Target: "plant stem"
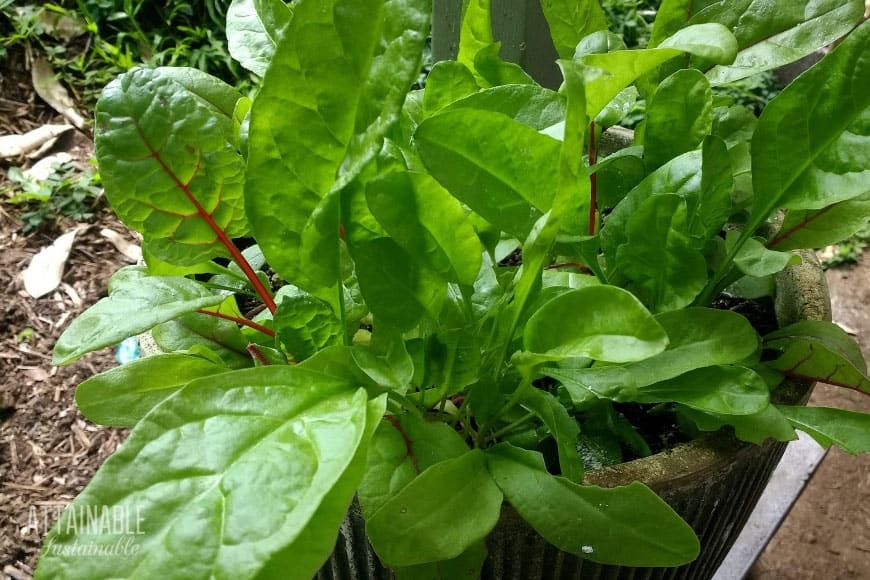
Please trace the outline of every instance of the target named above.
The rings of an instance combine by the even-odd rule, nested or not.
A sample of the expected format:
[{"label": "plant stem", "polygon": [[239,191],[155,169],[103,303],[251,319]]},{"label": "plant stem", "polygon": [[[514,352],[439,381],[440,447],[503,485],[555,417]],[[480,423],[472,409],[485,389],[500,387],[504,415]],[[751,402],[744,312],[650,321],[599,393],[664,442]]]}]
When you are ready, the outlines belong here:
[{"label": "plant stem", "polygon": [[[588,232],[590,236],[595,235],[597,224],[597,173],[591,171],[590,176],[590,199],[589,222],[589,227]],[[595,135],[595,123],[593,120],[590,124],[589,151],[589,163],[590,171],[597,162],[597,149]]]},{"label": "plant stem", "polygon": [[406,454],[413,466],[416,474],[420,475],[420,469],[417,458],[414,452],[411,441],[404,429],[396,418],[391,415],[387,415],[383,418],[398,431],[404,441],[406,449]]},{"label": "plant stem", "polygon": [[262,365],[267,366],[271,364],[260,349],[254,343],[249,343],[246,347],[246,349],[252,357]]},{"label": "plant stem", "polygon": [[535,414],[530,412],[519,419],[496,431],[487,437],[492,440],[493,440],[498,438],[522,425],[535,418]]},{"label": "plant stem", "polygon": [[[135,126],[143,142],[150,152],[152,156],[162,169],[175,183],[195,209],[200,218],[202,218],[229,252],[236,263],[242,270],[270,311],[274,313],[277,307],[270,293],[265,287],[254,270],[238,248],[221,227],[215,221],[211,214],[207,211],[193,194],[188,183],[183,183],[162,158],[158,150],[154,149],[139,126],[138,122],[134,120]],[[199,165],[193,175],[198,171]]]},{"label": "plant stem", "polygon": [[200,309],[196,312],[207,315],[231,321],[241,325],[246,326],[271,337],[275,337],[275,333],[273,330],[247,319],[224,314],[217,312]]}]

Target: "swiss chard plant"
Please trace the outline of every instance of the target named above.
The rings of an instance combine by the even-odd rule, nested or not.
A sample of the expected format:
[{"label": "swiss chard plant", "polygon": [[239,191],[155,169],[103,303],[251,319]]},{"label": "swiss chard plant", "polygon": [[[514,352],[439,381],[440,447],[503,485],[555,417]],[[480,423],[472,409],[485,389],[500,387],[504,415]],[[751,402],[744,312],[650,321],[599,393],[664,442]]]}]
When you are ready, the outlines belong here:
[{"label": "swiss chard plant", "polygon": [[[431,0],[235,0],[227,15],[230,50],[263,81],[252,99],[196,69],[134,69],[106,86],[96,110],[96,148],[107,196],[121,220],[144,237],[145,263],[117,271],[104,298],[73,322],[55,345],[54,362],[60,366],[131,336],[148,333],[161,352],[89,378],[76,391],[80,410],[95,423],[133,428],[128,438],[68,509],[46,540],[37,578],[311,578],[331,553],[350,503],[358,501],[374,551],[401,578],[452,578],[483,565],[487,538],[508,503],[550,544],[591,561],[632,566],[676,566],[692,561],[700,550],[694,531],[642,482],[610,489],[584,484],[584,471],[651,454],[648,435],[628,420],[644,414],[675,418],[691,434],[724,428],[751,442],[795,439],[795,428],[852,452],[870,451],[870,417],[845,410],[780,405],[775,397],[784,379],[817,380],[870,393],[865,361],[853,339],[831,323],[810,320],[761,333],[747,318],[713,301],[768,296],[776,274],[801,259],[793,250],[821,246],[851,235],[870,217],[870,35],[862,0],[663,1],[647,48],[627,51],[594,0],[543,1],[564,79],[559,91],[541,87],[518,66],[502,60],[491,30],[489,0],[466,1],[457,60],[436,63],[423,91],[410,92],[430,28]],[[717,94],[716,86],[791,62],[842,37],[835,49],[769,103],[760,118]],[[102,527],[71,526],[84,510],[99,506],[137,515],[136,549],[81,558],[77,546],[113,546],[119,540]],[[639,98],[646,100],[646,116],[628,147],[607,155],[598,147]]]}]

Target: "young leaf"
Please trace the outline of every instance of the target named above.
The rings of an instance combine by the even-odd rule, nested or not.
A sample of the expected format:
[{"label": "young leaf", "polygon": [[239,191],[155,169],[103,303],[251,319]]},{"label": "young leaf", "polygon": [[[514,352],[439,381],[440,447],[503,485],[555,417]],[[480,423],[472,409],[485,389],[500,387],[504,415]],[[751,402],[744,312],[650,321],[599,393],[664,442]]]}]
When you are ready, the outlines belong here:
[{"label": "young leaf", "polygon": [[166,352],[189,350],[197,346],[205,347],[218,355],[229,369],[238,369],[252,366],[252,359],[246,348],[248,343],[238,325],[231,321],[196,313],[189,313],[151,328],[151,335],[159,347]]},{"label": "young leaf", "polygon": [[625,232],[628,241],[616,250],[616,266],[630,281],[625,287],[633,292],[655,313],[678,309],[689,305],[704,287],[707,280],[707,265],[703,254],[694,247],[688,235],[686,200],[675,194],[662,194],[653,196],[643,202],[628,220]]},{"label": "young leaf", "polygon": [[[48,537],[37,575],[43,578],[63,577],[73,558],[77,574],[91,578],[126,577],[163,574],[167,570],[184,570],[187,577],[223,576],[237,578],[256,578],[267,569],[283,567],[282,578],[310,578],[334,547],[337,530],[361,476],[365,446],[385,404],[385,397],[369,403],[364,392],[321,374],[285,366],[271,366],[226,373],[194,381],[164,401],[142,419],[121,448],[109,458]],[[135,554],[107,551],[119,539],[97,527],[69,527],[69,522],[89,506],[137,517],[141,527]],[[80,559],[68,547],[79,543],[106,547],[105,557]],[[196,549],[179,551],[165,549],[187,537],[197,537]]]},{"label": "young leaf", "polygon": [[291,21],[293,14],[289,6],[282,0],[233,0],[227,10],[226,23],[226,32],[229,54],[244,67],[259,76],[263,77],[274,53],[276,45]]},{"label": "young leaf", "polygon": [[219,255],[227,258],[231,238],[244,236],[249,232],[243,205],[244,162],[236,143],[233,114],[236,103],[241,97],[233,88],[198,70],[182,68],[137,68],[121,76],[104,88],[96,108],[96,153],[105,190],[115,212],[124,223],[145,236],[152,251],[165,261],[182,265],[195,264]]},{"label": "young leaf", "polygon": [[789,211],[777,235],[769,242],[768,247],[778,250],[788,250],[802,248],[816,248],[828,246],[850,237],[867,224],[870,213],[870,192],[858,197],[831,205],[818,210],[795,210]]},{"label": "young leaf", "polygon": [[[870,109],[870,92],[862,88],[870,85],[870,66],[867,62],[865,49],[870,41],[870,23],[865,22],[819,63],[804,73],[767,106],[761,116],[752,140],[752,168],[754,195],[752,227],[759,224],[777,207],[792,209],[816,209],[865,194],[870,173],[870,137],[867,120]],[[847,156],[841,151],[851,151]]]},{"label": "young leaf", "polygon": [[608,25],[607,20],[601,7],[597,0],[570,0],[560,1],[546,0],[541,3],[545,17],[549,25],[550,33],[559,56],[563,59],[571,59],[580,40],[594,32],[607,29]]},{"label": "young leaf", "polygon": [[630,293],[614,286],[590,286],[566,292],[551,300],[534,313],[527,323],[524,334],[524,348],[528,351],[556,358],[586,357],[597,360],[611,362],[632,362],[651,357],[665,350],[668,340],[664,330],[640,302]]},{"label": "young leaf", "polygon": [[475,67],[475,57],[480,51],[494,42],[492,33],[490,0],[468,0],[464,5],[459,40],[458,54],[456,60],[475,73],[475,76],[479,77]]},{"label": "young leaf", "polygon": [[447,280],[457,282],[469,286],[473,285],[481,266],[483,248],[473,227],[469,224],[463,206],[427,174],[407,172],[391,172],[367,183],[366,197],[370,210],[381,225],[408,254],[421,259]]},{"label": "young leaf", "polygon": [[[779,273],[790,265],[800,263],[800,257],[792,253],[769,250],[760,240],[751,237],[739,249],[734,258],[734,263],[743,274],[756,277],[763,277]],[[740,237],[740,232],[734,231],[729,231],[726,236],[726,247],[729,251]]]},{"label": "young leaf", "polygon": [[226,367],[220,366],[199,357],[179,354],[160,354],[139,359],[96,375],[81,383],[76,390],[76,403],[84,415],[91,421],[98,424],[125,427],[132,427],[147,413],[159,403],[196,378],[229,371]]},{"label": "young leaf", "polygon": [[583,480],[584,467],[577,450],[580,431],[577,420],[568,414],[564,406],[553,396],[543,391],[536,389],[530,389],[523,401],[523,405],[534,412],[542,420],[553,437],[557,445],[561,475],[571,482],[579,483]]},{"label": "young leaf", "polygon": [[429,172],[452,194],[489,222],[520,238],[526,238],[537,218],[550,208],[556,189],[558,169],[559,142],[499,113],[465,108],[448,111],[425,120],[416,130],[415,139],[420,155]]},{"label": "young leaf", "polygon": [[777,406],[778,410],[782,413],[795,428],[805,432],[811,436],[823,447],[828,448],[833,444],[837,445],[848,453],[854,454],[870,452],[870,415],[863,413],[834,408],[793,406]]},{"label": "young leaf", "polygon": [[769,403],[769,390],[763,379],[751,369],[737,366],[711,366],[694,370],[673,379],[640,388],[636,401],[642,403],[676,402],[698,410],[724,415],[750,415],[762,411]]},{"label": "young leaf", "polygon": [[281,344],[297,361],[304,360],[326,347],[344,343],[344,330],[342,321],[338,319],[328,303],[299,290],[283,294],[273,318],[275,331]]},{"label": "young leaf", "polygon": [[368,519],[421,472],[438,463],[461,456],[468,452],[468,447],[457,432],[442,422],[428,422],[413,413],[394,418],[396,424],[385,420],[379,425],[371,442],[367,459],[365,474],[358,490],[358,497],[363,514]]},{"label": "young leaf", "polygon": [[835,324],[819,321],[802,321],[764,336],[764,348],[782,351],[781,357],[764,364],[791,377],[809,380],[817,380],[844,387],[870,392],[870,379],[867,375],[867,368],[859,347],[849,335]]},{"label": "young leaf", "polygon": [[487,555],[487,550],[484,541],[472,546],[456,558],[421,565],[395,569],[396,580],[474,580],[480,578],[481,570]]},{"label": "young leaf", "polygon": [[648,171],[652,171],[671,159],[679,155],[697,148],[711,131],[712,125],[712,94],[709,83],[701,72],[693,69],[683,69],[666,78],[652,96],[647,106],[647,117],[644,135],[644,160]]},{"label": "young leaf", "polygon": [[360,370],[381,387],[385,387],[403,393],[407,390],[414,375],[414,363],[408,352],[401,334],[387,327],[378,327],[374,332],[371,342],[368,348],[361,346],[355,347],[350,351],[353,360]]},{"label": "young leaf", "polygon": [[471,450],[458,457],[438,463],[426,470],[390,499],[367,520],[367,535],[378,556],[389,566],[409,566],[455,558],[486,537],[498,521],[501,509],[502,495],[488,471],[486,457],[481,450]]},{"label": "young leaf", "polygon": [[692,24],[710,22],[720,23],[732,30],[739,44],[739,51],[734,62],[722,63],[706,73],[712,83],[716,85],[735,81],[763,71],[770,70],[798,60],[818,49],[830,44],[847,33],[860,22],[863,16],[864,6],[861,0],[826,0],[818,2],[787,0],[729,0],[712,2],[691,19]]},{"label": "young leaf", "polygon": [[278,45],[251,112],[249,152],[246,179],[246,206],[256,237],[271,266],[287,279],[311,293],[328,292],[335,302],[340,281],[338,189],[353,179],[380,150],[384,135],[399,118],[407,87],[417,75],[431,11],[429,0],[390,2],[383,0],[311,0],[294,5],[294,17]]},{"label": "young leaf", "polygon": [[422,103],[424,115],[428,117],[454,102],[475,93],[480,89],[471,71],[460,62],[447,60],[436,63],[432,68],[428,75]]},{"label": "young leaf", "polygon": [[695,0],[663,0],[657,10],[652,30],[649,41],[649,47],[653,48],[685,26],[690,18],[695,4]]},{"label": "young leaf", "polygon": [[219,304],[225,299],[223,295],[213,293],[195,281],[184,278],[147,276],[141,267],[127,267],[116,272],[110,281],[109,294],[83,313],[70,324],[60,337],[54,347],[52,364],[57,365],[69,364],[89,352],[118,343],[128,337],[138,335],[161,323],[198,309]]},{"label": "young leaf", "polygon": [[489,470],[506,499],[529,524],[550,543],[562,550],[595,562],[628,566],[678,566],[692,561],[699,554],[699,543],[692,529],[661,499],[641,483],[610,489],[576,484],[565,479],[548,474],[540,453],[520,449],[507,444],[500,444],[487,450]]}]

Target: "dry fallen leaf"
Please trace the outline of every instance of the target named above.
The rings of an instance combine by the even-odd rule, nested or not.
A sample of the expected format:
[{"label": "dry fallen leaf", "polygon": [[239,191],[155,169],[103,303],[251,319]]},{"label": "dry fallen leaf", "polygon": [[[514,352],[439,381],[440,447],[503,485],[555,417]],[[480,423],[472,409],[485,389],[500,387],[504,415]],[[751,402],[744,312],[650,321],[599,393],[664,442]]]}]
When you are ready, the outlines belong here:
[{"label": "dry fallen leaf", "polygon": [[51,65],[47,60],[38,57],[33,60],[31,72],[32,82],[35,91],[42,99],[79,129],[83,129],[86,120],[75,109],[74,103],[65,87],[59,82]]},{"label": "dry fallen leaf", "polygon": [[69,153],[61,152],[41,159],[30,168],[22,172],[24,176],[37,181],[46,181],[52,174],[56,165],[70,162],[73,158]]},{"label": "dry fallen leaf", "polygon": [[131,262],[139,262],[142,258],[142,251],[139,245],[132,243],[127,240],[119,233],[107,228],[100,230],[100,234],[104,237],[120,252]]},{"label": "dry fallen leaf", "polygon": [[47,124],[21,135],[8,135],[0,136],[0,157],[6,158],[24,155],[39,148],[47,142],[70,130],[74,129],[73,125],[63,124]]},{"label": "dry fallen leaf", "polygon": [[76,235],[79,230],[73,230],[62,235],[51,245],[43,249],[33,257],[29,265],[23,274],[24,284],[25,289],[32,298],[38,298],[51,292],[57,288],[61,281],[66,261],[69,256]]}]

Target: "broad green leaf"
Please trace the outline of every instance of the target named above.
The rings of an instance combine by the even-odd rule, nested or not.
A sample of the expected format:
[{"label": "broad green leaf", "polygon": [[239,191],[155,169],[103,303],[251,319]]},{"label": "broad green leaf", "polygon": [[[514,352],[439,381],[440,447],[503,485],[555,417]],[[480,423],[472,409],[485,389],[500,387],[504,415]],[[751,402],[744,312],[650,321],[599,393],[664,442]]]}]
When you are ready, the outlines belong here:
[{"label": "broad green leaf", "polygon": [[719,59],[725,62],[730,62],[735,48],[734,37],[725,27],[720,26],[707,27],[687,27],[669,39],[659,47],[639,50],[623,50],[600,54],[590,54],[582,56],[581,60],[587,66],[601,69],[605,74],[589,79],[586,86],[588,114],[594,117],[620,92],[642,76],[655,70],[666,61],[683,54],[688,54],[706,59]]},{"label": "broad green leaf", "polygon": [[687,24],[695,4],[695,0],[663,0],[660,5],[656,13],[648,45],[652,48],[656,47],[663,41],[674,34]]},{"label": "broad green leaf", "polygon": [[584,467],[577,450],[580,431],[577,420],[569,414],[565,408],[553,395],[537,389],[531,389],[521,403],[536,414],[544,423],[556,442],[558,452],[561,475],[571,482],[579,483],[583,480]]},{"label": "broad green leaf", "polygon": [[[756,277],[763,277],[779,273],[790,265],[800,263],[800,257],[792,253],[769,250],[760,239],[752,238],[747,240],[739,249],[734,258],[734,263],[743,274]],[[740,232],[734,231],[729,231],[726,236],[726,247],[729,251],[740,237]]]},{"label": "broad green leaf", "polygon": [[369,348],[358,346],[351,350],[352,359],[362,372],[381,387],[389,388],[404,393],[409,387],[414,374],[414,363],[407,350],[405,342],[400,333],[393,331],[387,327],[379,327],[374,331]]},{"label": "broad green leaf", "polygon": [[566,110],[566,105],[564,96],[557,92],[534,85],[523,84],[498,86],[475,93],[452,103],[448,108],[449,110],[463,108],[478,109],[501,113],[521,123],[539,131],[551,126],[556,123],[564,121]]},{"label": "broad green leaf", "polygon": [[193,380],[204,376],[227,372],[227,368],[198,357],[179,354],[160,354],[139,359],[91,377],[77,387],[75,396],[77,406],[88,419],[97,424],[131,428],[146,414],[159,403]]},{"label": "broad green leaf", "polygon": [[538,217],[548,210],[552,204],[557,182],[559,142],[499,113],[472,109],[457,109],[448,111],[425,120],[416,130],[415,141],[424,163],[431,174],[452,194],[489,222],[518,237],[525,238]]},{"label": "broad green leaf", "polygon": [[827,449],[834,443],[847,452],[853,454],[870,452],[870,417],[867,413],[857,412],[834,408],[818,407],[778,406],[778,409],[796,429],[806,432],[821,445]]},{"label": "broad green leaf", "polygon": [[789,422],[775,405],[769,405],[759,412],[751,415],[718,415],[684,407],[678,412],[688,417],[703,431],[716,431],[727,425],[732,426],[738,439],[758,445],[762,444],[768,439],[785,442],[796,440],[797,435]]},{"label": "broad green leaf", "polygon": [[368,519],[366,529],[369,540],[380,558],[390,566],[409,566],[455,558],[485,538],[496,524],[501,511],[502,495],[488,471],[486,457],[481,450],[473,450],[455,458],[440,462],[423,472],[389,500]]},{"label": "broad green leaf", "polygon": [[429,116],[458,100],[478,92],[480,88],[470,70],[459,61],[439,61],[434,65],[428,75],[422,103],[424,115]]},{"label": "broad green leaf", "polygon": [[644,159],[648,172],[656,169],[674,157],[697,148],[711,131],[712,125],[712,93],[709,83],[701,72],[693,69],[683,69],[664,79],[652,96],[647,106],[647,115],[644,136]]},{"label": "broad green leaf", "polygon": [[460,30],[458,53],[456,60],[470,70],[475,72],[475,76],[479,76],[475,67],[475,56],[482,50],[494,42],[491,23],[491,13],[490,0],[465,0],[463,4],[463,12]]},{"label": "broad green leaf", "polygon": [[337,317],[328,303],[302,291],[284,293],[277,305],[278,307],[273,317],[274,327],[277,337],[284,349],[298,361],[304,360],[326,347],[344,343],[344,329],[342,321]]},{"label": "broad green leaf", "polygon": [[[437,384],[438,399],[444,398],[456,393],[465,387],[477,381],[480,376],[481,368],[481,360],[480,347],[477,336],[464,329],[451,329],[431,336],[426,343],[426,350],[427,384]],[[436,402],[429,399],[428,404]]]},{"label": "broad green leaf", "polygon": [[556,358],[583,357],[610,362],[631,362],[651,357],[665,350],[669,339],[664,330],[640,302],[630,293],[614,286],[592,286],[567,292],[551,300],[533,314],[527,323],[524,334],[524,349]]},{"label": "broad green leaf", "polygon": [[159,347],[166,352],[188,350],[198,346],[206,347],[218,355],[230,369],[248,368],[252,363],[251,357],[246,350],[248,342],[236,323],[200,313],[189,313],[151,328],[151,335]]},{"label": "broad green leaf", "polygon": [[547,473],[541,454],[501,444],[487,450],[489,469],[505,498],[530,525],[549,542],[559,549],[595,562],[628,566],[678,566],[692,561],[699,554],[699,543],[692,529],[662,500],[643,484],[636,482],[624,487],[606,488],[580,485]]},{"label": "broad green leaf", "polygon": [[766,70],[770,70],[798,60],[818,49],[830,44],[847,33],[861,21],[864,11],[862,0],[718,0],[697,13],[690,22],[694,24],[709,22],[720,23],[732,30],[738,41],[739,51],[733,63],[720,63],[706,74],[712,83],[717,85],[738,80]]},{"label": "broad green leaf", "polygon": [[279,40],[291,21],[293,13],[284,0],[233,0],[227,10],[226,23],[226,32],[229,52],[232,57],[247,69],[261,77],[265,75],[266,70]]},{"label": "broad green leaf", "polygon": [[217,305],[225,299],[223,295],[213,293],[195,281],[184,278],[147,276],[141,267],[127,267],[116,272],[110,281],[109,296],[102,299],[75,319],[66,329],[55,344],[52,364],[57,365],[69,364],[89,352],[118,343],[128,337],[140,334],[159,324],[200,308]]},{"label": "broad green leaf", "polygon": [[397,580],[474,580],[480,578],[481,570],[487,555],[487,550],[484,541],[472,546],[460,555],[452,559],[398,569],[394,570]]},{"label": "broad green leaf", "polygon": [[617,124],[631,111],[635,104],[639,95],[637,90],[634,86],[630,86],[618,93],[602,110],[595,118],[596,125],[603,128],[610,127]]},{"label": "broad green leaf", "polygon": [[464,208],[433,178],[425,173],[393,172],[368,182],[366,196],[370,210],[384,229],[408,254],[424,261],[436,272],[448,280],[469,286],[473,285],[481,266],[483,248],[474,229],[469,223]]},{"label": "broad green leaf", "polygon": [[[74,558],[77,578],[143,578],[183,569],[185,578],[231,577],[236,578],[274,577],[278,568],[283,578],[310,578],[333,549],[339,526],[360,480],[367,442],[385,406],[385,397],[368,403],[365,392],[323,375],[285,366],[254,368],[202,378],[189,384],[152,410],[137,425],[123,446],[105,463],[50,534],[47,548],[40,561],[38,578],[68,578]],[[68,527],[87,508],[107,509],[138,519],[142,534],[135,536],[136,553],[106,552],[105,557],[80,559],[66,547],[85,544],[110,548],[120,539],[92,526]],[[185,550],[165,549],[183,543]]]},{"label": "broad green leaf", "polygon": [[392,238],[383,237],[352,244],[351,249],[362,294],[376,320],[400,330],[408,330],[427,315],[433,317],[437,316],[446,296],[446,284],[440,276],[408,254]]},{"label": "broad green leaf", "polygon": [[673,379],[650,385],[639,390],[637,402],[646,403],[676,402],[703,411],[725,415],[750,415],[762,411],[769,403],[769,390],[763,379],[751,369],[737,366],[712,366],[694,370]]},{"label": "broad green leaf", "polygon": [[579,42],[588,35],[597,31],[606,30],[608,26],[607,20],[597,0],[543,0],[541,4],[557,52],[562,59],[571,59]]},{"label": "broad green leaf", "polygon": [[863,87],[870,86],[870,67],[866,47],[870,42],[870,23],[865,22],[819,63],[798,78],[764,109],[752,140],[752,165],[754,196],[752,227],[760,224],[774,208],[801,209],[816,209],[866,193],[870,170],[870,92]]},{"label": "broad green leaf", "polygon": [[817,248],[827,246],[848,238],[867,225],[870,212],[870,191],[858,197],[831,205],[818,210],[793,210],[789,211],[778,233],[768,244],[770,248],[778,250],[788,250],[802,248]]},{"label": "broad green leaf", "polygon": [[626,365],[603,365],[580,369],[545,367],[541,372],[560,381],[568,390],[573,402],[578,405],[598,396],[619,401],[631,401],[636,395],[637,389],[674,378],[702,367],[733,364],[745,360],[757,351],[759,343],[758,335],[744,316],[729,311],[706,308],[689,307],[660,314],[654,317],[667,334],[669,340],[666,350],[650,358]]},{"label": "broad green leaf", "polygon": [[764,336],[764,348],[778,350],[782,353],[777,359],[764,363],[768,366],[784,373],[790,377],[809,380],[817,380],[844,387],[870,392],[870,379],[867,375],[867,368],[858,345],[848,334],[835,324],[819,321],[802,321]]},{"label": "broad green leaf", "polygon": [[243,205],[244,161],[236,143],[233,115],[235,104],[242,97],[233,88],[198,70],[186,68],[136,68],[117,78],[104,89],[96,106],[95,145],[102,181],[114,211],[126,225],[144,235],[152,252],[165,261],[181,265],[192,265],[216,256],[229,256],[221,236],[240,237],[249,233]]},{"label": "broad green leaf", "polygon": [[686,201],[678,195],[664,194],[654,196],[641,204],[627,222],[626,229],[627,242],[616,250],[616,265],[630,282],[624,286],[635,294],[655,313],[682,308],[690,304],[703,289],[707,281],[707,269],[705,257],[700,251],[694,248],[688,234]]},{"label": "broad green leaf", "polygon": [[294,16],[276,50],[252,109],[245,200],[255,235],[271,266],[285,278],[313,294],[328,293],[336,301],[340,279],[338,191],[360,173],[363,167],[379,153],[384,135],[398,121],[408,87],[417,75],[431,12],[430,0],[409,0],[401,3],[382,0],[310,0],[294,4]]},{"label": "broad green leaf", "polygon": [[515,84],[520,85],[531,85],[536,86],[536,82],[517,64],[503,60],[500,56],[501,43],[493,43],[481,49],[475,56],[474,63],[475,71],[479,74],[482,81],[488,86],[495,86]]},{"label": "broad green leaf", "polygon": [[[398,427],[385,420],[379,425],[371,442],[367,459],[365,474],[358,490],[358,497],[363,514],[367,519],[416,477],[421,472],[438,463],[461,456],[468,452],[468,447],[457,432],[444,422],[427,422],[419,415],[407,414],[394,418]],[[399,428],[403,430],[406,440]]]},{"label": "broad green leaf", "polygon": [[598,209],[613,208],[635,187],[642,181],[646,174],[645,166],[641,157],[633,155],[616,155],[609,157],[603,161],[598,163],[592,168],[597,176],[598,196]]},{"label": "broad green leaf", "polygon": [[738,105],[724,107],[715,107],[713,111],[713,117],[712,134],[721,138],[729,149],[750,141],[757,125],[758,120],[754,114],[749,108]]}]

